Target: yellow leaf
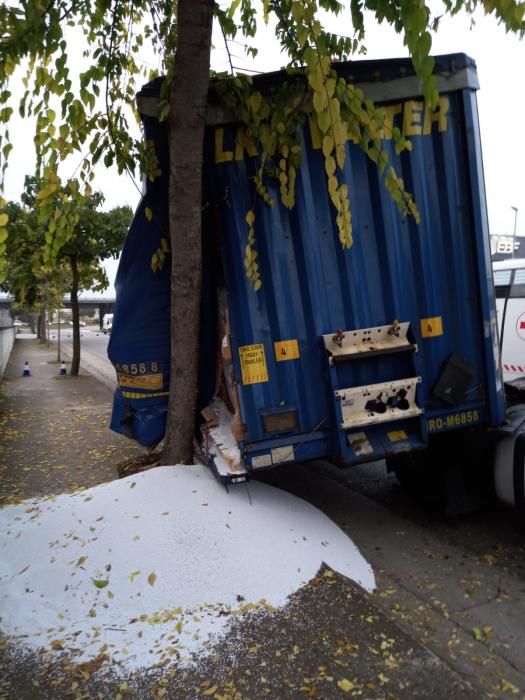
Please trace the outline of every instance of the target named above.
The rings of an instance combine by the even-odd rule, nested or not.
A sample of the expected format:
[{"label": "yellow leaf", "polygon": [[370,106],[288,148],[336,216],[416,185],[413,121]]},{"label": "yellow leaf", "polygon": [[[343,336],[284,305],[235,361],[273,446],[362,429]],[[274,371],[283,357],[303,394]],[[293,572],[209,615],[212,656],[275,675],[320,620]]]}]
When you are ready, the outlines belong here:
[{"label": "yellow leaf", "polygon": [[217,690],[218,686],[216,685],[214,685],[202,692],[202,695],[205,696],[210,696],[214,694]]},{"label": "yellow leaf", "polygon": [[4,227],[8,222],[8,216],[6,213],[2,213],[1,215],[0,213],[0,227]]},{"label": "yellow leaf", "polygon": [[258,113],[262,105],[262,96],[258,91],[250,96],[249,100],[249,104],[251,109],[254,114]]},{"label": "yellow leaf", "polygon": [[327,106],[326,100],[323,92],[314,92],[313,97],[313,105],[316,112],[320,113],[326,110]]},{"label": "yellow leaf", "polygon": [[336,164],[335,159],[331,156],[330,156],[325,159],[325,169],[326,173],[330,176],[334,174],[336,168]]},{"label": "yellow leaf", "polygon": [[308,74],[308,80],[313,90],[320,93],[324,90],[324,81],[322,71],[318,65],[313,71]]},{"label": "yellow leaf", "polygon": [[329,96],[329,97],[333,97],[335,90],[336,84],[336,80],[332,78],[330,78],[326,80],[326,89]]},{"label": "yellow leaf", "polygon": [[339,688],[345,692],[349,692],[357,688],[358,686],[352,682],[346,679],[341,679],[337,684]]},{"label": "yellow leaf", "polygon": [[149,207],[145,207],[145,215],[148,221],[152,221],[153,217],[153,213],[151,209]]},{"label": "yellow leaf", "polygon": [[317,114],[317,121],[319,128],[323,134],[327,133],[330,127],[331,119],[329,112],[321,112]]},{"label": "yellow leaf", "polygon": [[253,211],[254,210],[249,210],[246,214],[245,219],[246,223],[250,226],[252,226],[255,220],[255,215]]},{"label": "yellow leaf", "polygon": [[501,680],[501,691],[506,693],[508,691],[512,692],[513,694],[517,694],[519,693],[519,689],[514,685],[508,681],[503,678]]},{"label": "yellow leaf", "polygon": [[50,184],[38,192],[37,197],[38,200],[44,199],[51,195],[52,194],[58,189],[58,185],[56,184]]},{"label": "yellow leaf", "polygon": [[152,572],[148,577],[147,579],[148,583],[152,586],[154,585],[157,578],[156,574]]},{"label": "yellow leaf", "polygon": [[323,153],[326,158],[331,155],[334,147],[334,140],[331,134],[326,134],[323,138],[322,147]]}]

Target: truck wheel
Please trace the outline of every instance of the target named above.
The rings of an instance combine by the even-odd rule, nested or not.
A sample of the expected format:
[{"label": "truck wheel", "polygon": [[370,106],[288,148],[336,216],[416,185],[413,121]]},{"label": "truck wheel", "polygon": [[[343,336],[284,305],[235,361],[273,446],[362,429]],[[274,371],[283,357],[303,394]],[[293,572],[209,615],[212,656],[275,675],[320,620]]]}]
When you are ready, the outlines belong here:
[{"label": "truck wheel", "polygon": [[438,511],[444,510],[447,502],[447,488],[445,475],[442,468],[440,469],[434,456],[427,451],[408,453],[387,459],[387,469],[394,472],[400,484],[413,500]]},{"label": "truck wheel", "polygon": [[404,454],[386,461],[388,469],[394,471],[401,484],[413,498],[428,506],[443,510],[449,515],[459,515],[477,510],[494,500],[494,491],[492,483],[493,445],[486,435],[478,431],[467,432],[459,431],[430,440],[428,448],[424,451]]},{"label": "truck wheel", "polygon": [[494,475],[496,491],[499,499],[507,505],[515,509],[517,521],[525,522],[525,433],[511,436],[501,441],[497,446],[494,463]]}]

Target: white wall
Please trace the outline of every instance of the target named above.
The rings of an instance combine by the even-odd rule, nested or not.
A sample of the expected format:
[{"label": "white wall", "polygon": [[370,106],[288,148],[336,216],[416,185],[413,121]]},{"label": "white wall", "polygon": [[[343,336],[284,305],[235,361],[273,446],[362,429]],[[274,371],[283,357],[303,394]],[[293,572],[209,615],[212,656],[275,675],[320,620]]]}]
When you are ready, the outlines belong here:
[{"label": "white wall", "polygon": [[15,339],[15,327],[9,327],[7,328],[0,328],[0,378],[3,377]]}]

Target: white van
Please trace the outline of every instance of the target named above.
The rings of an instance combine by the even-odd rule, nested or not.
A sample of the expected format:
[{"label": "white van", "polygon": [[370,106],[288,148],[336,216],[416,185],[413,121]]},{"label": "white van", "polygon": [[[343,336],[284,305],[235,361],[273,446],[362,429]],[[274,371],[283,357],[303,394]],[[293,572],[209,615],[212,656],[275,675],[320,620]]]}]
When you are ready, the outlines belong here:
[{"label": "white van", "polygon": [[109,333],[111,333],[113,317],[113,314],[105,314],[103,317],[102,331],[104,334]]},{"label": "white van", "polygon": [[500,344],[504,380],[508,381],[525,376],[525,258],[519,259],[507,259],[493,263],[493,270],[497,309]]}]

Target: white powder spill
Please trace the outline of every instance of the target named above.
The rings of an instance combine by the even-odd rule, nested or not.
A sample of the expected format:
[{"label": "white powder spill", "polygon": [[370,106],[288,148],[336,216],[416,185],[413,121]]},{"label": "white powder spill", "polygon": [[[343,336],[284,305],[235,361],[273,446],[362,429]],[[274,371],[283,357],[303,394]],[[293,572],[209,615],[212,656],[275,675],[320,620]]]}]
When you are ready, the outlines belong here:
[{"label": "white powder spill", "polygon": [[233,615],[257,608],[283,606],[288,596],[314,576],[323,562],[371,591],[375,585],[373,572],[350,539],[320,511],[304,501],[268,485],[253,482],[248,485],[251,502],[245,485],[231,488],[228,494],[203,465],[161,467],[77,493],[44,500],[32,500],[0,510],[0,628],[4,634],[29,647],[71,654],[79,661],[88,661],[103,653],[127,670],[151,666],[167,658],[185,661],[191,653],[203,652],[222,634]]}]

